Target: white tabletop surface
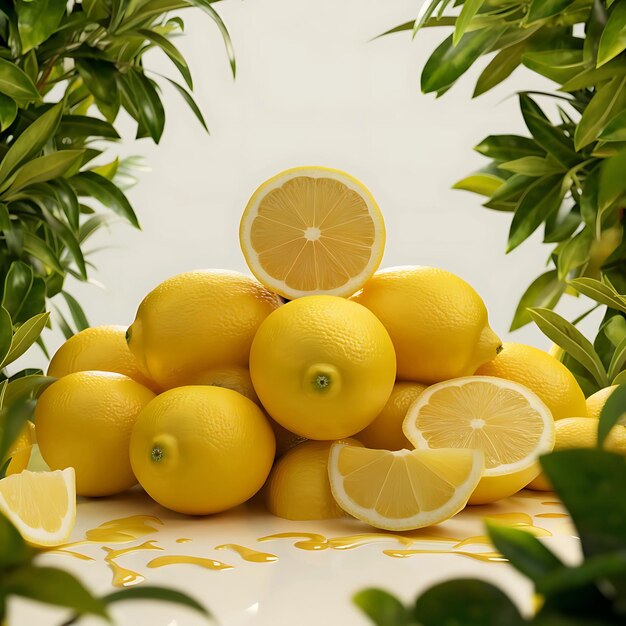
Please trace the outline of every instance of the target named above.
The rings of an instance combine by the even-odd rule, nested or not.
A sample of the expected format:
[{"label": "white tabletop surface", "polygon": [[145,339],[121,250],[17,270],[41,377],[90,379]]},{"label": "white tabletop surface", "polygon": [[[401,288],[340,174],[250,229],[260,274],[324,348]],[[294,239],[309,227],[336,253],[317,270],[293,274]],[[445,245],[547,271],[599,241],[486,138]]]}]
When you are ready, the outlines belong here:
[{"label": "white tabletop surface", "polygon": [[[222,626],[330,625],[365,626],[370,623],[350,601],[353,593],[368,586],[387,588],[409,602],[420,591],[441,580],[458,577],[479,577],[495,583],[512,595],[524,613],[531,609],[531,585],[506,562],[484,562],[455,552],[493,552],[493,547],[472,540],[454,548],[458,541],[484,534],[482,518],[489,515],[500,521],[534,525],[545,543],[569,563],[579,559],[579,545],[570,522],[553,494],[526,491],[491,506],[469,507],[449,521],[429,529],[406,534],[414,543],[404,546],[393,536],[351,549],[341,549],[335,538],[378,531],[353,519],[301,522],[287,521],[268,514],[257,504],[250,504],[221,515],[193,518],[166,511],[137,489],[109,499],[79,500],[76,525],[71,541],[82,541],[87,531],[113,519],[142,515],[145,535],[116,542],[75,544],[70,550],[93,558],[89,561],[53,551],[37,557],[41,565],[58,566],[78,575],[95,593],[104,594],[115,590],[103,546],[115,549],[133,547],[152,540],[148,547],[163,548],[130,552],[115,559],[118,564],[145,577],[145,584],[166,585],[184,590],[206,606]],[[194,626],[209,623],[190,610],[168,603],[140,601],[120,603],[111,611],[118,626]],[[57,626],[68,613],[19,600],[10,601],[10,626]],[[175,564],[154,569],[146,566],[154,558],[176,554],[205,557],[230,565],[230,569],[210,570],[191,564]],[[319,533],[331,542],[329,548],[309,552],[293,546],[298,539],[280,538],[259,543],[258,538],[284,532]],[[231,550],[215,550],[216,545],[234,543],[277,556],[277,561],[249,562]],[[427,551],[404,558],[391,558],[382,550],[415,549]],[[99,619],[87,618],[79,622],[86,626],[104,624]],[[451,541],[433,541],[431,536],[450,537]]]}]

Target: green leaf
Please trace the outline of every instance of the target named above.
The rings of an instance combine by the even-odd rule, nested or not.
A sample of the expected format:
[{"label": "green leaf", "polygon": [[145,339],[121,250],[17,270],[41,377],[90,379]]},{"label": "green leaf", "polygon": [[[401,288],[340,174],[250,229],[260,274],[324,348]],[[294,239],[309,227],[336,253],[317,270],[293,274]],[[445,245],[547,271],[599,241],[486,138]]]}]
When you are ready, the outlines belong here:
[{"label": "green leaf", "polygon": [[22,53],[27,52],[45,41],[54,33],[65,14],[67,4],[65,0],[17,0],[15,5],[18,17],[18,25],[20,37],[22,44]]},{"label": "green leaf", "polygon": [[528,156],[505,162],[498,165],[499,168],[519,174],[522,174],[531,177],[544,176],[546,175],[565,171],[562,165],[538,156]]},{"label": "green leaf", "polygon": [[491,48],[503,32],[503,28],[499,27],[474,31],[466,34],[456,47],[452,42],[452,35],[446,38],[427,60],[421,75],[421,88],[424,93],[438,92],[450,86],[483,54]]},{"label": "green leaf", "polygon": [[554,487],[565,507],[569,512],[580,537],[584,554],[588,556],[616,551],[623,552],[626,541],[626,502],[621,498],[611,496],[621,493],[626,483],[626,457],[598,449],[565,449],[540,457],[540,462],[549,481]]},{"label": "green leaf", "polygon": [[568,168],[577,164],[580,160],[580,156],[575,152],[572,140],[564,134],[562,130],[552,125],[540,108],[527,94],[522,93],[519,97],[520,102],[520,106],[525,122],[535,141],[558,161]]},{"label": "green leaf", "polygon": [[369,618],[376,626],[410,626],[411,622],[409,613],[403,604],[394,596],[383,590],[374,588],[369,588],[361,591],[353,596],[353,601]]},{"label": "green leaf", "polygon": [[626,416],[626,385],[619,385],[609,396],[601,412],[598,427],[598,447],[602,447],[608,434],[616,424]]},{"label": "green leaf", "polygon": [[562,50],[554,50],[531,52],[525,52],[522,58],[522,63],[531,70],[549,79],[561,84],[578,75],[585,67],[582,50],[574,49],[564,49]]},{"label": "green leaf", "polygon": [[15,100],[0,92],[0,132],[5,130],[12,124],[16,117],[18,108]]},{"label": "green leaf", "polygon": [[106,207],[125,218],[135,227],[139,229],[139,223],[132,207],[124,194],[112,182],[101,176],[93,172],[81,172],[70,179],[70,182],[79,196],[91,196],[100,202]]},{"label": "green leaf", "polygon": [[10,594],[27,598],[48,604],[70,608],[81,614],[91,614],[103,617],[108,617],[104,601],[93,596],[74,576],[60,569],[48,567],[38,567],[31,565],[25,565],[3,574],[3,587]]},{"label": "green leaf", "polygon": [[563,349],[573,358],[589,371],[600,387],[608,387],[608,379],[603,364],[590,343],[575,326],[553,311],[543,308],[531,308],[529,312],[533,320],[544,334]]},{"label": "green leaf", "polygon": [[542,222],[559,209],[565,193],[562,183],[563,179],[562,175],[550,175],[537,179],[528,189],[521,199],[516,209],[510,228],[507,249],[507,253],[513,250],[531,235],[539,226]]},{"label": "green leaf", "polygon": [[79,219],[80,221],[78,202],[76,195],[67,181],[63,179],[58,179],[50,183],[57,200],[58,204],[62,209],[67,218],[67,222],[74,232],[79,231]]},{"label": "green leaf", "polygon": [[0,58],[0,92],[16,101],[20,106],[24,106],[31,102],[37,102],[42,99],[36,87],[28,75],[14,63]]},{"label": "green leaf", "polygon": [[120,76],[120,87],[125,93],[127,100],[132,101],[136,107],[137,121],[148,130],[151,137],[155,143],[159,143],[164,128],[165,120],[165,114],[161,100],[155,88],[150,80],[145,77],[143,73],[135,70],[132,70],[126,74]]},{"label": "green leaf", "polygon": [[460,180],[453,185],[452,189],[463,190],[486,196],[491,196],[503,183],[505,180],[490,172],[478,171],[473,174]]},{"label": "green leaf", "polygon": [[603,160],[600,166],[598,194],[598,211],[600,216],[617,202],[621,200],[626,192],[626,177],[623,175],[626,167],[626,149],[615,156]]},{"label": "green leaf", "polygon": [[0,231],[9,231],[11,228],[11,220],[9,211],[6,203],[0,202]]},{"label": "green leaf", "polygon": [[89,323],[82,308],[76,299],[67,292],[61,292],[67,304],[76,328],[79,332],[89,327]]},{"label": "green leaf", "polygon": [[586,107],[576,129],[574,137],[576,150],[580,150],[596,140],[608,123],[626,107],[626,76],[614,78],[599,89]]},{"label": "green leaf", "polygon": [[112,123],[116,119],[120,104],[120,95],[117,80],[118,71],[113,63],[99,59],[77,58],[75,62],[79,74],[83,80],[84,84],[95,99],[98,107],[107,120]]},{"label": "green leaf", "polygon": [[27,351],[36,341],[45,327],[50,316],[50,312],[44,312],[24,322],[16,331],[13,338],[11,349],[2,362],[0,367],[5,367],[14,361]]},{"label": "green leaf", "polygon": [[102,599],[106,605],[128,600],[159,600],[179,604],[192,609],[206,616],[212,615],[207,609],[194,599],[185,593],[171,589],[152,586],[142,586],[128,588],[105,595]]},{"label": "green leaf", "polygon": [[[56,378],[45,376],[41,374],[30,374],[25,376],[11,380],[8,384],[5,392],[4,401],[5,405],[11,407],[19,403],[32,398],[34,396],[56,381]],[[28,417],[32,415],[31,411]]]},{"label": "green leaf", "polygon": [[598,137],[602,140],[612,142],[622,142],[626,141],[626,111],[622,111],[622,112],[611,119],[611,120],[600,133]]},{"label": "green leaf", "polygon": [[534,536],[528,532],[514,528],[495,524],[488,521],[486,523],[489,537],[495,548],[518,570],[534,582],[562,566],[561,560],[548,549]]},{"label": "green leaf", "polygon": [[476,146],[475,145],[474,150],[485,156],[498,161],[508,161],[525,157],[526,156],[545,156],[545,151],[531,138],[515,135],[492,135],[487,137]]},{"label": "green leaf", "polygon": [[565,242],[563,246],[559,251],[557,261],[558,277],[560,281],[564,281],[570,272],[588,262],[593,238],[589,228],[585,228],[575,236]]},{"label": "green leaf", "polygon": [[[4,407],[0,413],[2,428],[0,431],[0,459],[5,459],[12,445],[21,432],[28,419],[32,416],[35,404],[32,400],[25,398],[21,398],[16,401],[10,401],[5,393]],[[3,572],[3,588],[4,586],[4,578],[5,572]]]},{"label": "green leaf", "polygon": [[11,146],[0,163],[0,183],[4,183],[7,179],[16,169],[41,151],[45,145],[54,135],[59,124],[63,109],[63,104],[57,104],[49,109],[27,127]]},{"label": "green leaf", "polygon": [[0,362],[5,359],[10,350],[13,336],[13,330],[11,316],[3,306],[0,309]]},{"label": "green leaf", "polygon": [[620,311],[626,314],[626,299],[619,295],[614,289],[602,282],[595,279],[582,277],[572,280],[569,284],[573,287],[580,293],[600,303]]},{"label": "green leaf", "polygon": [[6,192],[7,198],[19,191],[30,185],[51,180],[75,171],[80,166],[85,150],[63,150],[58,152],[54,152],[34,159],[26,163],[19,168],[11,179],[10,185]]},{"label": "green leaf", "polygon": [[13,261],[10,266],[5,279],[2,301],[2,305],[12,318],[17,318],[28,297],[33,281],[33,272],[31,267],[27,264],[20,261]]},{"label": "green leaf", "polygon": [[94,167],[89,171],[91,171],[102,176],[108,180],[112,181],[114,179],[119,167],[119,159],[117,156],[114,160],[109,163]]},{"label": "green leaf", "polygon": [[18,315],[13,321],[22,323],[27,320],[44,311],[46,298],[46,284],[43,278],[35,276],[27,298]]},{"label": "green leaf", "polygon": [[522,196],[527,190],[530,184],[534,182],[532,177],[525,176],[516,174],[506,180],[492,195],[490,200],[482,205],[488,208],[498,210],[514,211]]},{"label": "green leaf", "polygon": [[541,275],[533,281],[521,298],[516,310],[509,332],[519,329],[533,320],[527,310],[532,307],[543,307],[551,309],[556,305],[565,290],[566,286],[563,282],[559,281],[556,270],[551,270]]},{"label": "green leaf", "polygon": [[180,85],[171,79],[167,78],[168,82],[172,84],[185,101],[205,130],[209,133],[209,130],[204,118],[198,106],[190,93]]},{"label": "green leaf", "polygon": [[626,49],[626,5],[622,2],[617,4],[611,12],[601,35],[598,52],[597,65],[599,67],[605,64]]},{"label": "green leaf", "polygon": [[179,71],[188,87],[193,90],[193,83],[189,68],[185,59],[178,49],[165,37],[154,31],[146,29],[141,29],[137,32],[164,51]]},{"label": "green leaf", "polygon": [[414,620],[421,626],[439,626],[456,624],[466,626],[522,626],[524,622],[516,606],[500,589],[489,583],[480,580],[470,579],[458,579],[443,582],[436,585],[427,590],[417,599],[413,613]]},{"label": "green leaf", "polygon": [[112,140],[121,139],[115,128],[109,123],[98,118],[80,115],[64,115],[59,126],[58,133],[60,137],[74,139],[72,138],[100,137]]},{"label": "green leaf", "polygon": [[485,93],[508,78],[520,64],[522,59],[522,55],[526,47],[526,40],[515,45],[509,46],[501,50],[494,56],[484,69],[477,80],[475,88],[472,97],[475,98]]},{"label": "green leaf", "polygon": [[55,253],[46,242],[29,232],[24,232],[24,242],[23,240],[24,251],[38,259],[49,269],[61,275],[65,275],[65,271]]},{"label": "green leaf", "polygon": [[609,365],[608,374],[609,381],[613,381],[624,368],[626,364],[626,336],[616,347]]},{"label": "green leaf", "polygon": [[22,538],[19,532],[11,522],[0,512],[0,567],[3,572],[11,568],[22,565],[29,562],[36,554],[35,550],[27,545]]},{"label": "green leaf", "polygon": [[425,0],[422,3],[416,19],[412,24],[413,34],[415,35],[433,15],[438,6],[442,3],[442,0]]},{"label": "green leaf", "polygon": [[593,87],[613,78],[626,74],[626,60],[621,57],[619,57],[599,68],[593,67],[584,70],[561,86],[559,90],[565,92],[574,92],[583,89]]},{"label": "green leaf", "polygon": [[484,4],[485,0],[465,0],[461,12],[457,18],[453,38],[453,44],[456,46],[465,33],[471,21],[483,4]]},{"label": "green leaf", "polygon": [[526,22],[528,24],[539,21],[544,20],[559,14],[572,4],[573,4],[575,0],[531,0]]}]

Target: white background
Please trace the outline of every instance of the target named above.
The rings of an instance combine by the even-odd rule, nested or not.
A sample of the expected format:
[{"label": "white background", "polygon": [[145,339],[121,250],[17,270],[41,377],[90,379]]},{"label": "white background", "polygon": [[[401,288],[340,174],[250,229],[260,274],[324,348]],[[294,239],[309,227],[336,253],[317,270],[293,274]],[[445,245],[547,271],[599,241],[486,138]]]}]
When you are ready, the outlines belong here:
[{"label": "white background", "polygon": [[[454,182],[487,162],[470,148],[489,134],[525,132],[514,91],[550,86],[521,68],[503,85],[476,100],[470,99],[479,68],[471,71],[441,99],[419,93],[419,74],[429,54],[445,35],[444,29],[423,30],[413,42],[408,32],[369,41],[377,34],[415,17],[420,2],[405,0],[231,0],[215,5],[232,33],[238,64],[237,80],[232,79],[220,35],[210,19],[195,9],[184,12],[187,33],[177,41],[193,71],[196,97],[211,129],[207,136],[177,93],[165,90],[166,129],[159,147],[146,139],[134,142],[134,127],[122,119],[124,144],[115,148],[123,154],[143,154],[151,169],[128,194],[143,224],[141,233],[121,221],[93,240],[93,247],[108,246],[91,258],[98,268],[91,276],[105,286],[77,285],[70,289],[84,305],[92,324],[129,324],[141,299],[152,287],[173,274],[196,268],[228,268],[247,271],[238,243],[238,222],[246,201],[258,184],[282,169],[301,164],[321,164],[347,170],[370,187],[384,213],[388,234],[383,266],[414,264],[441,266],[457,273],[473,285],[487,302],[493,328],[505,339],[519,297],[531,281],[544,270],[550,248],[541,244],[538,234],[507,257],[504,253],[511,215],[481,208],[481,196],[449,189]],[[546,348],[550,343],[531,325],[511,337]],[[177,72],[159,51],[146,58],[148,67],[175,77]],[[580,302],[564,306],[567,313],[580,308]],[[62,339],[55,335],[48,340],[53,349]]]}]

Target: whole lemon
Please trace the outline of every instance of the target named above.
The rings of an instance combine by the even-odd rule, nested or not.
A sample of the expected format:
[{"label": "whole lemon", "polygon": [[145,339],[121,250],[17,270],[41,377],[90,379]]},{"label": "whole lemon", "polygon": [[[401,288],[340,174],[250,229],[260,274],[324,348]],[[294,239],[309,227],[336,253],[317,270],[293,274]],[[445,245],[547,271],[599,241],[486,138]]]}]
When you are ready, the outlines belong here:
[{"label": "whole lemon", "polygon": [[7,459],[11,459],[6,471],[7,476],[13,474],[19,473],[26,469],[29,463],[33,444],[36,443],[35,426],[32,422],[28,421],[24,426],[10,448],[5,459],[3,459],[0,465],[4,465]]},{"label": "whole lemon", "polygon": [[493,376],[513,381],[525,386],[535,393],[549,408],[555,420],[570,417],[587,417],[587,411],[584,394],[575,378],[568,368],[551,355],[537,348],[517,343],[505,343],[502,350],[495,359],[479,367],[475,373],[481,376]]},{"label": "whole lemon", "polygon": [[155,392],[159,391],[158,386],[141,371],[138,361],[129,349],[125,338],[126,326],[104,325],[86,329],[74,335],[61,345],[50,361],[48,369],[48,375],[57,378],[79,371],[106,371],[124,374]]},{"label": "whole lemon", "polygon": [[376,418],[363,430],[354,437],[368,448],[392,450],[410,449],[414,447],[405,436],[402,429],[404,419],[410,406],[416,398],[428,387],[420,383],[404,382],[396,382],[388,401]]},{"label": "whole lemon", "polygon": [[[555,424],[555,432],[556,436],[554,450],[559,450],[571,448],[594,448],[597,443],[598,420],[584,417],[573,417],[560,420]],[[615,453],[626,455],[626,426],[617,423],[611,430],[604,443],[604,448]],[[529,489],[544,491],[553,489],[543,471],[528,485]]]},{"label": "whole lemon", "polygon": [[391,268],[376,273],[352,299],[370,309],[381,321],[389,333],[396,351],[398,378],[429,384],[457,377],[473,374],[478,366],[494,358],[502,342],[489,326],[487,309],[480,297],[471,286],[457,276],[443,269],[411,266]]},{"label": "whole lemon", "polygon": [[292,301],[275,311],[261,324],[253,342],[250,355],[250,373],[259,398],[270,416],[290,431],[310,439],[327,440],[349,437],[367,426],[383,408],[389,397],[395,380],[395,356],[392,342],[383,325],[370,311],[358,304],[336,296],[313,295]]},{"label": "whole lemon", "polygon": [[231,365],[247,367],[251,342],[261,322],[283,302],[255,280],[236,272],[217,270],[200,270],[177,275],[163,282],[147,295],[139,306],[135,320],[127,332],[129,347],[147,373],[164,389],[185,385],[194,376],[206,370]]},{"label": "whole lemon", "polygon": [[270,471],[275,453],[275,439],[267,420],[259,407],[242,395],[229,389],[212,386],[187,386],[170,390],[158,396],[141,413],[133,430],[130,445],[130,460],[137,479],[149,495],[164,507],[184,514],[203,515],[223,511],[247,501],[262,487]]},{"label": "whole lemon", "polygon": [[268,479],[264,492],[268,510],[274,515],[291,520],[316,520],[343,517],[345,513],[336,502],[332,494],[328,472],[328,460],[332,442],[324,441],[306,441],[291,449],[277,461]]},{"label": "whole lemon", "polygon": [[591,395],[586,400],[587,413],[589,417],[595,418],[599,418],[602,410],[609,397],[618,386],[619,385],[614,385],[602,389]]},{"label": "whole lemon", "polygon": [[131,487],[137,482],[130,464],[128,449],[131,432],[139,412],[156,396],[153,392],[137,382],[121,374],[97,371],[72,373],[61,378],[48,387],[39,398],[35,411],[38,443],[42,457],[52,470],[74,467],[76,478],[76,494],[84,496],[103,496],[115,494]]}]

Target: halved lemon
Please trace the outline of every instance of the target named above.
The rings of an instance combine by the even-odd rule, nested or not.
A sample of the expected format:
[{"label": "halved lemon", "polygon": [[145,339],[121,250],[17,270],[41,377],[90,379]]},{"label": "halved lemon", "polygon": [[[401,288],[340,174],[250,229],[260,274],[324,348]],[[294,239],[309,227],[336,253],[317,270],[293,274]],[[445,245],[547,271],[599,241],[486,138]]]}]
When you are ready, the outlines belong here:
[{"label": "halved lemon", "polygon": [[372,195],[364,185],[345,172],[324,167],[308,166],[286,170],[265,182],[254,192],[245,209],[240,226],[240,244],[250,270],[268,288],[289,299],[316,294],[323,294],[347,297],[358,291],[377,269],[382,259],[385,241],[385,229],[382,215]]},{"label": "halved lemon", "polygon": [[57,546],[66,542],[74,526],[76,513],[75,475],[73,467],[52,472],[34,472],[26,470],[20,473],[9,476],[0,481],[0,510],[18,529],[25,541],[32,545],[43,547]]},{"label": "halved lemon", "polygon": [[539,471],[538,456],[553,449],[555,437],[554,422],[550,411],[537,395],[522,385],[495,377],[470,376],[454,379],[433,385],[423,392],[409,408],[403,424],[403,431],[411,443],[418,449],[459,448],[481,450],[486,458],[484,475],[469,500],[469,504],[483,504],[513,495],[536,477]]},{"label": "halved lemon", "polygon": [[482,452],[475,450],[454,449],[399,451],[376,450],[336,442],[331,448],[328,469],[333,496],[342,509],[357,518],[377,528],[396,531],[416,529],[439,523],[453,516],[464,507],[482,476],[484,461]]}]

